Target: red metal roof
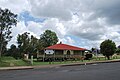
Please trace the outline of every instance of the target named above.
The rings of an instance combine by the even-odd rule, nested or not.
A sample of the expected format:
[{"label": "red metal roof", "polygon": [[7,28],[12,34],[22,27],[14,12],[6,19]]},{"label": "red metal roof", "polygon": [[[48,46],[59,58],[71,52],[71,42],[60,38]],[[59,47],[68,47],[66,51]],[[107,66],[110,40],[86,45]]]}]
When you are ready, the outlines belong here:
[{"label": "red metal roof", "polygon": [[57,44],[50,46],[44,49],[52,50],[50,49],[55,50],[87,50],[85,48],[81,48],[69,45],[65,44]]}]

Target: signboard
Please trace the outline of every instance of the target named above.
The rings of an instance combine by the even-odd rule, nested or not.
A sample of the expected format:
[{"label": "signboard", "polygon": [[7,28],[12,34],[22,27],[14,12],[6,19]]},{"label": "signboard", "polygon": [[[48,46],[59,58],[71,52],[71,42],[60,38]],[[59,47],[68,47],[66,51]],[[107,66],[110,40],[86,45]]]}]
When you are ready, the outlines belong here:
[{"label": "signboard", "polygon": [[45,50],[45,53],[48,54],[54,54],[54,51],[52,50]]}]

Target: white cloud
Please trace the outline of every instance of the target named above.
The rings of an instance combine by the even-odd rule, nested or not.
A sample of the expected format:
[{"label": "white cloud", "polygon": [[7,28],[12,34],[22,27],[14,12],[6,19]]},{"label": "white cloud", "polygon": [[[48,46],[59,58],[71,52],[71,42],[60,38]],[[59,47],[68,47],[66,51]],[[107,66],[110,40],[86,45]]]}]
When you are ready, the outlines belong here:
[{"label": "white cloud", "polygon": [[33,0],[35,1],[31,0],[30,0],[31,6],[31,12],[34,16],[41,17],[53,18],[57,18],[63,20],[67,21],[65,20],[71,20],[73,11],[77,8],[74,8],[80,6],[80,4],[78,0],[68,0],[70,1],[66,0],[56,0],[58,1],[54,0]]},{"label": "white cloud", "polygon": [[39,38],[40,34],[44,33],[43,32],[42,27],[43,27],[40,23],[32,22],[34,21],[31,21],[27,22],[28,26],[27,25],[28,30],[32,32],[38,36]]},{"label": "white cloud", "polygon": [[16,44],[17,42],[17,38],[18,34],[21,34],[27,31],[28,33],[28,31],[27,27],[26,27],[24,22],[22,21],[23,22],[18,22],[16,27],[12,27],[12,34],[11,35],[13,36],[10,42],[9,42],[8,46],[9,48],[11,44]]},{"label": "white cloud", "polygon": [[57,23],[56,26],[57,26],[57,30],[59,33],[60,35],[61,33],[61,37],[62,36],[66,35],[66,29],[62,23]]},{"label": "white cloud", "polygon": [[[32,28],[36,30],[33,31],[28,29],[33,27],[26,26],[24,22],[25,21],[21,21],[17,23],[17,26],[12,28],[12,34],[11,35],[13,36],[11,40],[8,45],[9,48],[11,44],[16,44],[17,42],[17,38],[18,34],[22,34],[26,32],[30,33],[30,35],[34,35],[35,37],[39,38],[39,35],[35,33],[37,32],[36,29],[37,28]],[[31,24],[32,25],[33,25],[32,21]],[[37,27],[38,27],[38,26],[37,25]]]},{"label": "white cloud", "polygon": [[66,34],[66,29],[62,23],[62,22],[59,21],[59,19],[54,18],[50,18],[52,19],[49,19],[45,21],[41,24],[43,26],[42,29],[44,31],[47,29],[51,30],[57,33],[57,35],[61,38],[65,36]]},{"label": "white cloud", "polygon": [[4,8],[8,8],[12,10],[13,12],[18,13],[18,16],[20,12],[28,11],[33,17],[42,18],[46,18],[46,20],[44,22],[40,23],[32,21],[26,22],[28,23],[28,27],[24,24],[25,23],[20,21],[17,28],[14,28],[13,33],[12,33],[14,36],[25,31],[29,31],[32,34],[39,36],[44,30],[49,29],[56,32],[60,39],[62,41],[66,43],[72,44],[76,43],[77,44],[75,39],[67,35],[69,35],[76,36],[82,40],[83,41],[80,41],[79,45],[85,47],[91,47],[93,46],[98,47],[103,40],[106,39],[111,39],[113,40],[118,44],[116,45],[120,44],[120,25],[119,20],[120,22],[120,15],[119,17],[120,11],[120,0],[111,0],[107,1],[103,0],[56,0],[31,0],[16,0],[18,1],[12,0],[0,0],[0,7]]},{"label": "white cloud", "polygon": [[78,21],[76,22],[78,23],[69,22],[64,24],[67,25],[65,27],[69,26],[68,27],[70,28],[67,28],[69,33],[69,34],[76,35],[76,36],[90,40],[97,40],[101,38],[101,35],[104,35],[106,33],[103,33],[107,31],[105,26],[99,23],[98,20],[88,21],[80,20]]},{"label": "white cloud", "polygon": [[13,12],[18,14],[27,10],[28,12],[30,10],[30,6],[28,1],[26,0],[0,0],[0,7],[3,8],[7,8],[11,10]]},{"label": "white cloud", "polygon": [[66,37],[67,43],[70,44],[74,44],[75,42],[72,38],[68,37]]},{"label": "white cloud", "polygon": [[59,42],[57,43],[61,42],[67,44],[74,45],[75,42],[71,37],[67,36],[68,37],[60,38],[59,37]]}]

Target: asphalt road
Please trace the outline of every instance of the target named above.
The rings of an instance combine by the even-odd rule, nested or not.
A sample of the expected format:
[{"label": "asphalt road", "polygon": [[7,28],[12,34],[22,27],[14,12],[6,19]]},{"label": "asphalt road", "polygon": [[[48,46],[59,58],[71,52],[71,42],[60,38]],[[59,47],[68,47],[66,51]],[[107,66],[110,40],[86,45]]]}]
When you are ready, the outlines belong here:
[{"label": "asphalt road", "polygon": [[22,70],[16,70],[4,71],[0,71],[0,80],[120,80],[120,62],[115,62],[117,63],[106,63],[96,64],[86,65],[72,66],[60,67],[48,68],[38,69]]}]

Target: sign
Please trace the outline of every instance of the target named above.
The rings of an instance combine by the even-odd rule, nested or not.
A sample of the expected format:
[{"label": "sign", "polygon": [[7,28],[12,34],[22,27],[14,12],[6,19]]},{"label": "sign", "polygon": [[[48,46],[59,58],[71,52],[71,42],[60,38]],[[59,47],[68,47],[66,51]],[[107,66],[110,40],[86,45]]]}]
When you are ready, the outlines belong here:
[{"label": "sign", "polygon": [[52,50],[45,50],[45,53],[48,54],[54,54],[54,51]]}]

